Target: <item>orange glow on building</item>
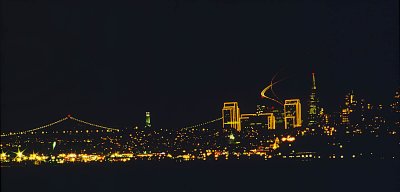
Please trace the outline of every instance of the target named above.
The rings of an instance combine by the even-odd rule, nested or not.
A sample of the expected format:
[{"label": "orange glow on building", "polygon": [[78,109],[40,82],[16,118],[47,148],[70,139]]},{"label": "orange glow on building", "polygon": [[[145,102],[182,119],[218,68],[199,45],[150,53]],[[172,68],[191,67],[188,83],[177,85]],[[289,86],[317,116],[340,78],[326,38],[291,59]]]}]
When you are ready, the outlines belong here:
[{"label": "orange glow on building", "polygon": [[240,110],[237,102],[225,102],[222,110],[223,124],[223,128],[226,129],[232,128],[238,130],[236,131],[241,131],[240,111]]},{"label": "orange glow on building", "polygon": [[288,99],[290,100],[285,100],[284,109],[284,117],[285,129],[292,128],[301,127],[302,123],[301,114],[301,107],[300,100],[298,99]]},{"label": "orange glow on building", "polygon": [[261,123],[265,122],[265,126],[262,126],[270,130],[276,129],[275,128],[275,117],[273,113],[257,113],[255,114],[241,114],[241,120],[250,121],[250,123]]}]

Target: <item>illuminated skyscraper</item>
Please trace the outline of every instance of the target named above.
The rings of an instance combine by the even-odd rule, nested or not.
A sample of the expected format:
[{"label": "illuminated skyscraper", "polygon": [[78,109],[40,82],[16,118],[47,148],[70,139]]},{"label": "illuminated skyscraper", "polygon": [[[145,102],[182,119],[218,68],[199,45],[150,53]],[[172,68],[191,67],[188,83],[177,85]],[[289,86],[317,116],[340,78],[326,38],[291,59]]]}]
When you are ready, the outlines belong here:
[{"label": "illuminated skyscraper", "polygon": [[299,127],[301,127],[302,122],[301,117],[301,107],[300,100],[298,99],[292,99],[288,100],[285,100],[284,109],[284,115],[285,129]]},{"label": "illuminated skyscraper", "polygon": [[256,113],[258,114],[263,113],[267,113],[268,111],[267,112],[268,109],[266,105],[262,105],[260,104],[258,105],[257,106]]},{"label": "illuminated skyscraper", "polygon": [[223,129],[225,130],[234,129],[238,131],[242,130],[241,129],[240,114],[240,110],[237,102],[225,102],[222,110],[223,124]]},{"label": "illuminated skyscraper", "polygon": [[150,112],[146,112],[145,127],[147,128],[151,127],[150,118]]},{"label": "illuminated skyscraper", "polygon": [[268,129],[275,129],[276,126],[282,125],[282,127],[284,122],[283,118],[284,114],[283,112],[283,108],[277,108],[274,106],[268,107],[265,105],[258,104],[256,110],[256,114],[260,116],[261,115],[267,115],[269,120],[268,123]]},{"label": "illuminated skyscraper", "polygon": [[341,124],[345,125],[349,125],[350,123],[349,119],[349,115],[350,113],[348,108],[344,108],[343,110],[342,108],[341,115]]},{"label": "illuminated skyscraper", "polygon": [[275,118],[275,122],[276,126],[281,127],[283,127],[284,123],[284,113],[283,108],[273,108],[271,112],[273,113]]},{"label": "illuminated skyscraper", "polygon": [[317,96],[316,82],[314,73],[312,73],[312,85],[311,92],[308,104],[308,126],[314,126],[318,124],[320,119],[320,111],[319,100]]},{"label": "illuminated skyscraper", "polygon": [[258,116],[263,117],[266,119],[267,125],[266,127],[270,130],[274,130],[275,128],[275,117],[273,113],[262,113],[258,114]]},{"label": "illuminated skyscraper", "polygon": [[345,98],[345,102],[340,115],[341,117],[341,124],[344,125],[348,125],[350,124],[350,120],[349,118],[350,114],[356,110],[357,104],[360,109],[357,110],[363,110],[363,104],[361,103],[358,104],[356,100],[355,99],[355,95],[353,91],[352,91],[346,95]]},{"label": "illuminated skyscraper", "polygon": [[275,117],[273,113],[257,113],[255,114],[241,114],[241,125],[245,127],[248,126],[249,127],[255,128],[260,127],[264,129],[274,130],[275,128]]}]

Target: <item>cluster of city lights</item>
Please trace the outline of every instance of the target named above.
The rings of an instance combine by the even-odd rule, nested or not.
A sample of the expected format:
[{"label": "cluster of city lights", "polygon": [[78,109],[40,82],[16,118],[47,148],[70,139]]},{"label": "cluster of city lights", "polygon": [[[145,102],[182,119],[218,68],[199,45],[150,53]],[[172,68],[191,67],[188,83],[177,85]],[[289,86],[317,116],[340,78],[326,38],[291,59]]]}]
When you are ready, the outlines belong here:
[{"label": "cluster of city lights", "polygon": [[296,138],[289,135],[286,137],[284,137],[280,140],[284,142],[286,141],[289,142],[293,142],[295,139]]},{"label": "cluster of city lights", "polygon": [[[137,126],[132,128],[126,127],[119,129],[93,123],[76,118],[70,115],[57,121],[29,130],[13,133],[1,134],[2,140],[0,145],[2,152],[0,158],[2,164],[18,165],[29,164],[54,163],[58,164],[69,163],[116,162],[127,162],[137,160],[156,160],[171,159],[179,161],[232,159],[292,159],[304,161],[315,159],[398,159],[398,153],[389,149],[400,144],[397,139],[399,121],[382,115],[383,104],[374,108],[363,100],[358,100],[352,92],[346,95],[343,110],[331,116],[325,112],[320,105],[316,92],[315,77],[313,73],[313,86],[309,101],[308,122],[303,124],[300,99],[285,99],[281,109],[258,104],[255,113],[242,113],[237,102],[225,102],[222,109],[222,117],[178,129],[162,129],[151,126],[150,112],[146,112],[145,126],[141,129]],[[69,119],[80,125],[92,126],[83,130],[81,126],[70,126],[75,129],[60,129],[42,130],[60,123]],[[397,116],[400,111],[399,102],[393,102],[390,108]],[[271,99],[264,94],[271,89],[275,83],[271,81],[270,85],[261,92],[262,98]],[[363,148],[365,142],[379,145],[380,149]],[[396,92],[395,99],[400,99],[399,92]],[[34,151],[30,154],[24,154],[26,150]],[[219,125],[215,122],[223,122]]]}]

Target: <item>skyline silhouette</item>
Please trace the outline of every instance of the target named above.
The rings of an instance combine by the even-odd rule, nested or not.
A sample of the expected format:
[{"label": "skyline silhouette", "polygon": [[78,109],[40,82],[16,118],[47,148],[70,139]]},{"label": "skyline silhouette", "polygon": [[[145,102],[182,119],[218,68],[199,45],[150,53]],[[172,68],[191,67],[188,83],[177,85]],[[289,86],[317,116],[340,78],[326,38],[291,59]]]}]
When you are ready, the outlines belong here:
[{"label": "skyline silhouette", "polygon": [[194,116],[204,119],[211,119],[217,116],[222,102],[231,100],[238,101],[245,110],[252,110],[254,105],[265,102],[259,98],[259,92],[268,85],[272,76],[283,69],[289,78],[276,87],[278,94],[283,97],[306,98],[309,94],[312,71],[316,73],[321,100],[329,112],[336,111],[346,93],[353,90],[371,103],[389,103],[399,83],[398,26],[398,1],[388,1],[377,3],[373,1],[300,2],[238,2],[234,3],[210,2],[126,2],[107,4],[93,1],[77,2],[64,1],[52,2],[36,2],[26,6],[24,1],[6,1],[3,10],[3,30],[1,74],[2,129],[16,129],[42,124],[38,117],[54,119],[69,113],[101,121],[114,126],[128,126],[141,122],[144,111],[151,111],[155,125],[173,127],[189,124]]}]

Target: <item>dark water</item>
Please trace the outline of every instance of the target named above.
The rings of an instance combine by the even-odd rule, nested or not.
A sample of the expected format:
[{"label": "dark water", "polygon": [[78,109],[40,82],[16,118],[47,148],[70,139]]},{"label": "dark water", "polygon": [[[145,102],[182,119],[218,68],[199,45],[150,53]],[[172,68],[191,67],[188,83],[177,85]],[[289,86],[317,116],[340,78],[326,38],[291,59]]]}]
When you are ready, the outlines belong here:
[{"label": "dark water", "polygon": [[1,168],[1,191],[25,191],[29,190],[36,191],[159,191],[270,191],[274,190],[285,191],[400,191],[400,164],[395,161],[354,161],[350,162],[340,161],[298,162],[286,161],[282,162],[260,161],[227,161],[223,162],[191,162],[187,163],[161,162],[137,162],[129,164],[95,165],[75,165]]}]

